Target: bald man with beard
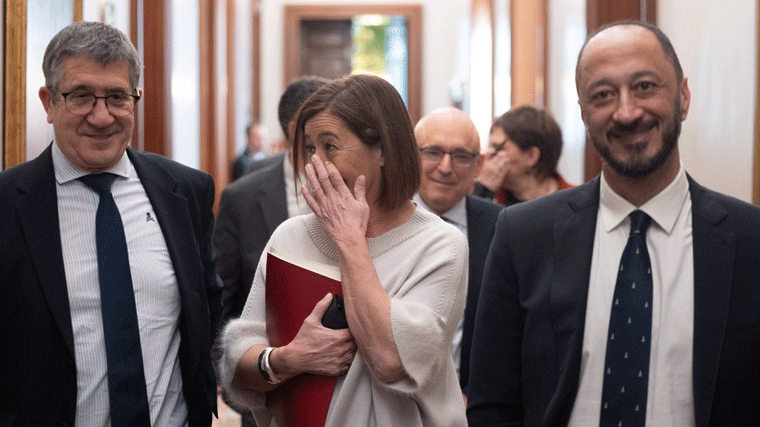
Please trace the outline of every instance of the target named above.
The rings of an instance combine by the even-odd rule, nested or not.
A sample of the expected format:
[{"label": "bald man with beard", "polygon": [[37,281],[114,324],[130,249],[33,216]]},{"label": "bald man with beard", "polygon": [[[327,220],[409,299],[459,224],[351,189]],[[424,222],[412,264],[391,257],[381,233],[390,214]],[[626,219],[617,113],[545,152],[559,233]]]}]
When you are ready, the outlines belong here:
[{"label": "bald man with beard", "polygon": [[628,21],[611,24],[590,35],[579,55],[576,82],[581,112],[588,136],[603,159],[602,175],[583,185],[508,208],[500,216],[485,268],[473,339],[468,414],[469,426],[741,426],[760,425],[760,208],[702,187],[685,172],[679,157],[679,132],[690,106],[690,91],[673,46],[661,30],[644,22]]}]

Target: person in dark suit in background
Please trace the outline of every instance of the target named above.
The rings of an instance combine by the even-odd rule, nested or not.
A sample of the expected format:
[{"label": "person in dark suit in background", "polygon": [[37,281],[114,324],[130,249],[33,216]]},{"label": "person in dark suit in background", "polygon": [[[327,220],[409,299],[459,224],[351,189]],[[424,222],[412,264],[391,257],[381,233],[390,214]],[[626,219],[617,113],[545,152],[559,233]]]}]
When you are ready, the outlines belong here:
[{"label": "person in dark suit in background", "polygon": [[586,132],[603,159],[602,175],[582,186],[511,207],[501,214],[486,264],[473,341],[468,416],[470,426],[520,425],[533,426],[561,425],[741,426],[760,425],[760,257],[760,208],[701,187],[686,173],[680,163],[678,137],[689,108],[690,92],[673,46],[660,29],[645,23],[629,21],[608,25],[588,38],[579,56],[575,79]]},{"label": "person in dark suit in background", "polygon": [[257,123],[249,123],[246,128],[246,146],[244,150],[238,157],[233,164],[232,179],[234,181],[248,173],[255,171],[262,165],[256,162],[262,160],[268,156],[264,151],[269,142],[269,136],[268,129],[265,125]]},{"label": "person in dark suit in background", "polygon": [[27,426],[209,426],[216,411],[215,376],[211,360],[213,337],[219,326],[221,285],[216,280],[212,247],[214,184],[211,176],[168,159],[128,148],[134,125],[134,108],[142,93],[137,87],[141,66],[135,49],[123,32],[101,23],[79,22],[62,29],[51,41],[43,57],[45,82],[38,92],[56,139],[39,157],[0,173],[0,325],[0,425]]},{"label": "person in dark suit in background", "polygon": [[[224,284],[222,295],[223,317],[225,322],[240,316],[247,299],[261,254],[272,233],[282,222],[291,217],[311,212],[300,193],[300,186],[294,184],[292,164],[287,149],[284,153],[262,159],[253,163],[257,170],[244,176],[224,189],[221,196],[218,219],[213,234],[213,242],[218,251],[217,271]],[[301,104],[327,81],[323,78],[308,76],[299,78],[290,84],[282,95],[278,106],[279,120],[287,141],[291,144],[295,115]],[[255,426],[252,415],[243,413],[243,427]]]},{"label": "person in dark suit in background", "polygon": [[470,351],[475,315],[485,259],[494,231],[497,218],[502,206],[485,199],[470,194],[483,159],[480,153],[479,135],[473,122],[463,111],[453,108],[440,108],[421,118],[415,128],[415,136],[421,153],[422,171],[420,188],[413,200],[458,228],[468,237],[469,263],[465,311],[454,335],[452,351],[462,390],[466,390],[468,384]]}]

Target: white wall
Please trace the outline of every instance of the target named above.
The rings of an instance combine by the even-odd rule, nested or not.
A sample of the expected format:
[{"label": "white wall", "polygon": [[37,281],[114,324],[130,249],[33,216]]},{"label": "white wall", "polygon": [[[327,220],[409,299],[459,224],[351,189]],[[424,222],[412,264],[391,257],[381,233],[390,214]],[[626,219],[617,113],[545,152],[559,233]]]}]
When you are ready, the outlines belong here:
[{"label": "white wall", "polygon": [[585,127],[582,122],[575,83],[575,67],[579,51],[586,37],[586,0],[554,0],[549,2],[548,19],[550,28],[548,38],[548,109],[559,124],[563,134],[563,148],[557,169],[569,183],[578,184],[584,182]]},{"label": "white wall", "polygon": [[677,52],[691,91],[691,104],[688,118],[684,123],[679,145],[683,166],[702,185],[747,201],[752,199],[753,148],[757,62],[757,0],[732,0],[728,3],[709,0],[691,0],[687,8],[681,0],[659,0],[658,5],[658,24],[670,38]]},{"label": "white wall", "polygon": [[252,88],[253,80],[252,57],[253,41],[252,35],[253,13],[251,0],[235,0],[235,60],[234,65],[235,77],[235,136],[236,153],[242,152],[246,144],[245,128],[252,118]]},{"label": "white wall", "polygon": [[177,161],[191,167],[199,168],[200,160],[200,108],[205,108],[200,97],[200,85],[199,6],[197,1],[177,0],[171,0],[170,45],[167,55],[171,89],[170,101],[172,158]]},{"label": "white wall", "polygon": [[283,22],[284,4],[353,4],[358,3],[375,4],[423,4],[422,29],[423,33],[422,102],[422,115],[436,108],[450,105],[449,82],[456,74],[456,51],[454,47],[458,46],[457,32],[461,19],[469,16],[470,0],[332,0],[328,1],[322,0],[261,0],[262,37],[261,42],[261,96],[262,121],[269,127],[272,139],[280,137],[281,132],[277,117],[277,105],[283,90]]}]

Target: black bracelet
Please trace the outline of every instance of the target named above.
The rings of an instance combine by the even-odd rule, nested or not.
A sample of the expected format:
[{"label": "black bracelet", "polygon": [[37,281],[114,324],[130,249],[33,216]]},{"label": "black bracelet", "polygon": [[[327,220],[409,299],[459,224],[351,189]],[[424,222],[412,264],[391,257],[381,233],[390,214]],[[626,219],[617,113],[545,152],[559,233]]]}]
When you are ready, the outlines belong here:
[{"label": "black bracelet", "polygon": [[271,383],[271,380],[269,375],[264,368],[263,363],[264,354],[268,351],[266,347],[260,354],[258,358],[258,364],[259,370],[261,375],[266,381]]}]

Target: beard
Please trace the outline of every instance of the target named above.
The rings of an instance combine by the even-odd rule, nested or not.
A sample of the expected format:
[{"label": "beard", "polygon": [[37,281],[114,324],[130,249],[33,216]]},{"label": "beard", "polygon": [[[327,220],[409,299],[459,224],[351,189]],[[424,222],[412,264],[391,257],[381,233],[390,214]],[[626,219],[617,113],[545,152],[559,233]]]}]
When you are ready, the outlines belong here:
[{"label": "beard", "polygon": [[[680,112],[680,99],[676,97],[672,119],[666,123],[662,136],[662,145],[659,151],[649,158],[644,156],[643,149],[633,154],[631,158],[624,160],[618,160],[612,154],[608,145],[604,144],[601,137],[589,136],[596,150],[602,158],[618,175],[629,178],[641,178],[649,175],[661,167],[670,156],[677,144],[681,129]],[[607,136],[611,133],[622,134],[649,129],[657,123],[653,121],[645,121],[642,118],[628,125],[616,123],[613,129],[607,132]]]}]

